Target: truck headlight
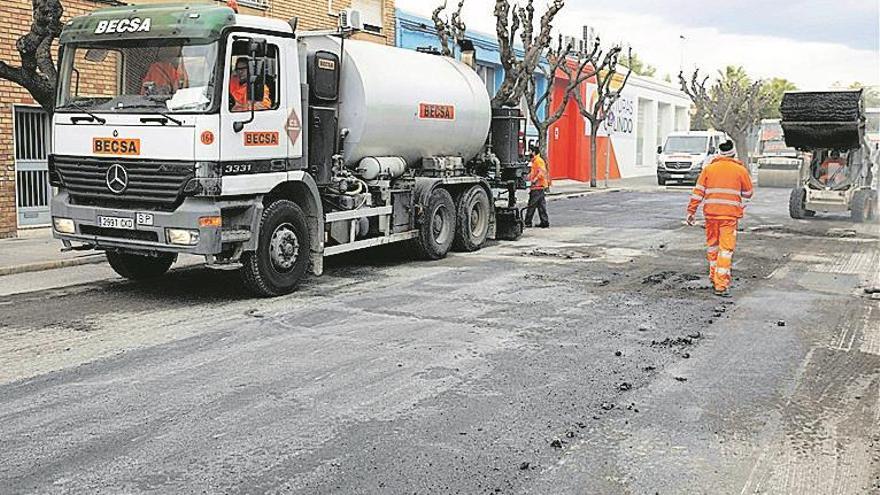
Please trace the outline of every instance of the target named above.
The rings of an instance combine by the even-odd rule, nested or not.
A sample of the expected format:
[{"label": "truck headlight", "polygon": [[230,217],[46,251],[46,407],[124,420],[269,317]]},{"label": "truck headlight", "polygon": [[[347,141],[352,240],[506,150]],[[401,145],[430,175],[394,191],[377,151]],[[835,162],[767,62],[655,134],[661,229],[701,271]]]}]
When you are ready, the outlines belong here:
[{"label": "truck headlight", "polygon": [[57,217],[53,217],[53,222],[55,230],[59,233],[66,234],[75,234],[75,223],[72,219]]},{"label": "truck headlight", "polygon": [[172,244],[190,246],[197,245],[199,241],[199,231],[195,230],[166,228],[166,236],[168,243]]}]

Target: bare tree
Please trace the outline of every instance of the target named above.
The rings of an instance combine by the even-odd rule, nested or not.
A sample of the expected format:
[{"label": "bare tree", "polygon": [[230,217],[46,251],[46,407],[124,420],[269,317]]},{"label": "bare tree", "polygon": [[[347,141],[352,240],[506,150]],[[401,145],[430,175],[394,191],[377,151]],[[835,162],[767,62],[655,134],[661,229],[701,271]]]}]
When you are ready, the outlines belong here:
[{"label": "bare tree", "polygon": [[446,20],[440,16],[447,7],[447,1],[444,0],[443,4],[437,7],[432,14],[432,19],[434,23],[436,32],[441,45],[441,55],[449,57],[454,56],[454,47],[458,45],[464,39],[466,30],[466,24],[462,21],[461,12],[466,0],[460,0],[456,10],[452,12],[451,16]]},{"label": "bare tree", "polygon": [[[596,91],[593,99],[585,101],[580,92],[574,92],[580,113],[590,124],[590,159],[591,163],[590,186],[597,187],[597,141],[599,128],[606,120],[613,106],[618,100],[628,81],[632,71],[628,70],[618,86],[613,84],[618,74],[619,59],[622,52],[622,46],[614,46],[602,55],[601,50],[594,59],[601,62],[593,66],[596,80]],[[631,49],[628,55],[631,59]],[[595,45],[599,45],[598,39]]]},{"label": "bare tree", "polygon": [[[536,34],[534,0],[527,0],[525,7],[511,7],[509,0],[496,0],[494,12],[496,19],[496,33],[499,45],[501,65],[504,69],[504,79],[492,101],[493,108],[517,107],[534,79],[534,74],[552,41],[553,20],[564,6],[564,0],[553,0],[546,11],[541,17]],[[522,44],[523,56],[519,58],[514,45],[518,36]]]},{"label": "bare tree", "polygon": [[[594,45],[593,51],[586,54],[576,54],[582,59],[577,63],[573,63],[577,58],[571,43],[564,43],[561,35],[556,46],[551,45],[547,48],[543,58],[548,62],[537,65],[547,84],[542,92],[538,93],[538,79],[533,76],[528,78],[525,93],[525,102],[529,111],[529,118],[538,132],[538,141],[542,156],[547,158],[548,134],[548,129],[562,117],[574,93],[578,91],[583,82],[595,76],[595,71],[586,69],[593,66],[595,57],[598,53],[598,45]],[[561,102],[554,102],[554,82],[558,72],[564,73],[568,80],[563,91],[563,98]],[[541,109],[546,109],[542,118]],[[558,103],[554,111],[554,103]]]},{"label": "bare tree", "polygon": [[60,34],[63,26],[61,20],[63,9],[60,0],[33,0],[33,18],[29,32],[18,39],[16,45],[21,61],[20,66],[13,66],[0,60],[0,77],[24,87],[45,110],[51,112],[54,106],[55,91],[57,82],[57,73],[52,54],[52,43]]},{"label": "bare tree", "polygon": [[686,79],[683,73],[679,73],[679,81],[682,89],[694,103],[698,115],[704,116],[708,125],[725,132],[733,139],[742,161],[748,162],[748,135],[752,128],[760,119],[765,107],[772,96],[769,92],[764,90],[764,84],[762,80],[751,81],[741,67],[728,67],[723,71],[719,71],[719,78],[707,88],[710,76],[700,77],[699,69],[695,70],[690,79]]}]

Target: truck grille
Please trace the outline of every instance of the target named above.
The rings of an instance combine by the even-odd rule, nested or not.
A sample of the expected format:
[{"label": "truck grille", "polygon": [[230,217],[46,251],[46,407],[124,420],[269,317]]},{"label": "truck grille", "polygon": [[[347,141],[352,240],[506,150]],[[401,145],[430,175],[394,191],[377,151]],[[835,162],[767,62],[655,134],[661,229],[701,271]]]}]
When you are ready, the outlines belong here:
[{"label": "truck grille", "polygon": [[692,167],[690,162],[665,162],[665,165],[668,170],[688,170]]},{"label": "truck grille", "polygon": [[[173,211],[183,199],[183,190],[188,181],[194,177],[195,165],[191,162],[174,162],[104,159],[55,156],[53,164],[64,186],[77,203],[109,207],[142,207]],[[106,179],[108,170],[114,163],[124,167],[128,177],[128,187],[120,194],[116,194],[109,189]]]},{"label": "truck grille", "polygon": [[80,232],[85,235],[91,235],[114,238],[154,242],[158,242],[158,233],[151,231],[135,231],[107,228],[103,228],[95,226],[83,225],[80,228]]}]

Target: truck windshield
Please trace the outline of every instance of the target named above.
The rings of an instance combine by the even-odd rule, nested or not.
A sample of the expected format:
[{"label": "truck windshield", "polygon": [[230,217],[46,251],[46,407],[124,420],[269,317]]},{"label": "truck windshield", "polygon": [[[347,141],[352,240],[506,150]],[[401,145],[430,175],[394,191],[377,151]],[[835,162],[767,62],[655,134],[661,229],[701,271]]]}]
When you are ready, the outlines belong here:
[{"label": "truck windshield", "polygon": [[181,40],[157,40],[152,42],[139,40],[136,45],[129,42],[116,44],[74,45],[65,46],[59,76],[60,87],[56,108],[57,112],[85,110],[92,112],[149,113],[180,113],[205,112],[212,108],[216,76],[217,44],[190,44]]},{"label": "truck windshield", "polygon": [[702,154],[706,153],[707,151],[708,138],[701,136],[668,136],[664,149],[664,153],[668,154],[673,153]]},{"label": "truck windshield", "polygon": [[795,149],[787,147],[784,139],[783,130],[781,124],[774,122],[772,123],[765,123],[761,125],[761,132],[759,144],[759,155],[795,156],[797,152]]}]

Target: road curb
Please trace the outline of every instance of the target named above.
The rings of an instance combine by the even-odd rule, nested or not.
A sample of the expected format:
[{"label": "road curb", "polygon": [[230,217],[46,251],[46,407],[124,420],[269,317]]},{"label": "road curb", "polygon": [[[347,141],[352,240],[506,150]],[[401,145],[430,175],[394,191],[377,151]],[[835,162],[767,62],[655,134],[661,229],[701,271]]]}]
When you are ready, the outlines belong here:
[{"label": "road curb", "polygon": [[62,259],[44,262],[32,263],[13,266],[0,267],[0,276],[19,274],[23,273],[36,272],[81,265],[102,263],[107,260],[103,254],[95,254],[74,258]]},{"label": "road curb", "polygon": [[597,194],[617,192],[621,192],[623,188],[609,188],[607,189],[602,189],[590,190],[574,192],[563,193],[549,194],[547,199],[549,200],[570,199],[582,197],[590,195]]}]

